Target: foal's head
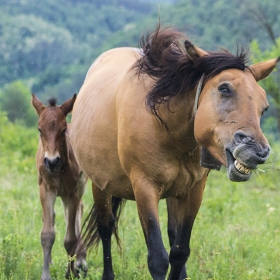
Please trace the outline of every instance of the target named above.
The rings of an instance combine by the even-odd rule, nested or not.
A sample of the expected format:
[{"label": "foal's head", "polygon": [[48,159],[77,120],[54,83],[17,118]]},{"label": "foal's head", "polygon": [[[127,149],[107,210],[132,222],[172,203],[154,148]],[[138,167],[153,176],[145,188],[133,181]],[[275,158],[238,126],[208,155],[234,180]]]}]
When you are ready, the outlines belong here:
[{"label": "foal's head", "polygon": [[52,172],[60,168],[61,162],[61,158],[66,150],[66,139],[67,123],[66,118],[67,114],[71,112],[76,98],[76,93],[72,98],[68,100],[60,106],[56,106],[56,100],[53,98],[49,100],[49,106],[44,106],[34,93],[32,96],[32,104],[36,110],[39,117],[38,124],[38,128],[44,152],[44,164],[47,169]]}]

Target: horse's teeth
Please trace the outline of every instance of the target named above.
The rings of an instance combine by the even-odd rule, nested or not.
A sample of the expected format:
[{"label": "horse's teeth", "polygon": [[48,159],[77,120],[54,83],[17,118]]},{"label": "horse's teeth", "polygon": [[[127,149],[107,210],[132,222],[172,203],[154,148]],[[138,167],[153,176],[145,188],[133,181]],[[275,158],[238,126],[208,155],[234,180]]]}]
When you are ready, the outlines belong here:
[{"label": "horse's teeth", "polygon": [[251,169],[238,162],[239,161],[235,160],[234,165],[237,170],[241,173],[247,175],[251,172]]}]

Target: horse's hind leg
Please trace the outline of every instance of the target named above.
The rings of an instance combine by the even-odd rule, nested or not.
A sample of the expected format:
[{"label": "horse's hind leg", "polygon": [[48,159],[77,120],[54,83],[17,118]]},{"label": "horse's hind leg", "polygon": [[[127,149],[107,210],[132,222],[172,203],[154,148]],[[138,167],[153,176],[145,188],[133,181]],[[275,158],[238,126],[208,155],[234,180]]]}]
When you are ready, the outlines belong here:
[{"label": "horse's hind leg", "polygon": [[97,213],[96,220],[98,233],[102,241],[103,249],[103,273],[102,280],[110,280],[114,279],[114,274],[112,265],[111,246],[111,237],[113,232],[114,226],[114,218],[112,210],[112,196],[104,192],[97,187],[92,183],[92,190],[93,194]]},{"label": "horse's hind leg", "polygon": [[[175,241],[177,234],[178,213],[178,200],[174,198],[167,198],[166,201],[167,205],[168,217],[168,235],[170,247],[172,247]],[[184,265],[180,274],[179,280],[183,279],[187,279],[186,266]]]},{"label": "horse's hind leg", "polygon": [[40,185],[40,197],[43,213],[42,217],[43,219],[43,228],[41,232],[41,244],[42,246],[44,259],[43,264],[43,270],[41,280],[51,280],[50,270],[51,258],[51,252],[55,239],[55,232],[54,227],[55,217],[54,206],[56,198],[56,193],[48,192],[44,185]]},{"label": "horse's hind leg", "polygon": [[168,280],[182,280],[187,277],[182,276],[182,271],[188,258],[190,254],[190,249],[189,245],[190,241],[191,233],[194,221],[198,211],[201,204],[205,183],[206,176],[204,179],[193,187],[184,198],[178,200],[178,216],[177,233],[175,241],[171,248],[169,259],[170,264],[171,268]]}]

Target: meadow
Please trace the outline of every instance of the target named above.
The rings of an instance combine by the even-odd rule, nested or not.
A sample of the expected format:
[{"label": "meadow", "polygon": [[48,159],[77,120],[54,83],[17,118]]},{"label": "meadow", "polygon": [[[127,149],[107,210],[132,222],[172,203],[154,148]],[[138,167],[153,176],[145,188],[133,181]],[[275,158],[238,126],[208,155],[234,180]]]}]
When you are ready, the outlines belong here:
[{"label": "meadow", "polygon": [[[245,183],[231,183],[227,178],[225,169],[210,172],[202,205],[194,225],[191,242],[191,255],[188,261],[188,273],[191,280],[211,280],[247,279],[262,280],[269,279],[274,280],[279,279],[280,271],[279,261],[280,257],[280,196],[279,189],[280,145],[274,141],[271,156],[266,164],[259,167],[264,170],[255,171],[250,181]],[[0,279],[23,280],[40,279],[42,264],[42,251],[40,241],[40,233],[42,225],[37,176],[35,169],[35,155],[38,136],[37,131],[32,129],[28,132],[21,126],[10,125],[2,116],[0,132],[0,187],[1,191],[0,200]],[[122,242],[122,250],[119,250],[113,238],[113,260],[116,279],[121,280],[133,279],[146,280],[151,279],[147,266],[147,251],[143,235],[137,215],[135,202],[127,201],[119,225],[119,232]],[[58,198],[56,204],[56,239],[53,249],[53,263],[51,268],[52,280],[64,279],[68,259],[63,244],[65,228],[62,204]],[[88,279],[93,280],[101,280],[102,270],[102,251],[100,247],[89,252],[87,260],[89,268]],[[160,202],[160,221],[166,249],[169,250],[167,235],[167,222],[165,200]],[[89,182],[84,198],[85,214],[89,211],[92,203],[91,190]]]}]

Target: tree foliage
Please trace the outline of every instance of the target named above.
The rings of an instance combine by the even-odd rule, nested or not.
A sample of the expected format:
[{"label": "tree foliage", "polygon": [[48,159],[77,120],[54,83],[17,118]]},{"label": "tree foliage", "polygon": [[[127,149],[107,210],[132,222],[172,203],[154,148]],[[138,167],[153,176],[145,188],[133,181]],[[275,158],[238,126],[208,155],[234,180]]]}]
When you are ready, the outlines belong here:
[{"label": "tree foliage", "polygon": [[0,175],[8,171],[9,172],[18,171],[35,173],[35,158],[38,140],[38,134],[35,128],[28,128],[18,123],[14,124],[9,121],[5,113],[0,111],[0,165],[1,167],[0,171]]},{"label": "tree foliage", "polygon": [[234,1],[226,0],[203,0],[199,1],[189,0],[168,1],[162,0],[155,1],[129,0],[74,0],[49,0],[45,1],[29,0],[0,0],[1,9],[0,14],[0,91],[6,85],[20,79],[24,81],[42,100],[55,95],[60,103],[74,93],[79,91],[88,68],[97,56],[108,49],[121,46],[133,46],[137,47],[140,36],[147,31],[153,30],[160,20],[162,26],[173,25],[185,32],[194,43],[207,50],[215,50],[220,47],[226,48],[235,53],[238,44],[249,48],[251,42],[257,40],[261,50],[269,49],[272,44],[271,37],[278,38],[280,34],[280,29],[275,27],[280,26],[280,7],[277,0],[238,0]]},{"label": "tree foliage", "polygon": [[12,122],[18,121],[28,126],[34,126],[36,122],[36,116],[35,112],[30,105],[31,93],[28,87],[21,81],[15,81],[10,84],[4,88],[0,95],[0,106],[1,110],[6,112],[8,119]]},{"label": "tree foliage", "polygon": [[[268,123],[269,121],[272,128],[273,118],[277,126],[277,132],[280,132],[280,68],[279,64],[272,74],[268,77],[260,82],[260,83],[265,89],[268,95],[271,107],[270,111],[270,115],[271,119],[268,119]],[[254,63],[265,60],[279,58],[280,56],[280,37],[275,39],[275,44],[271,45],[271,47],[263,51],[260,48],[259,41],[255,40],[251,43],[252,61]]]}]

